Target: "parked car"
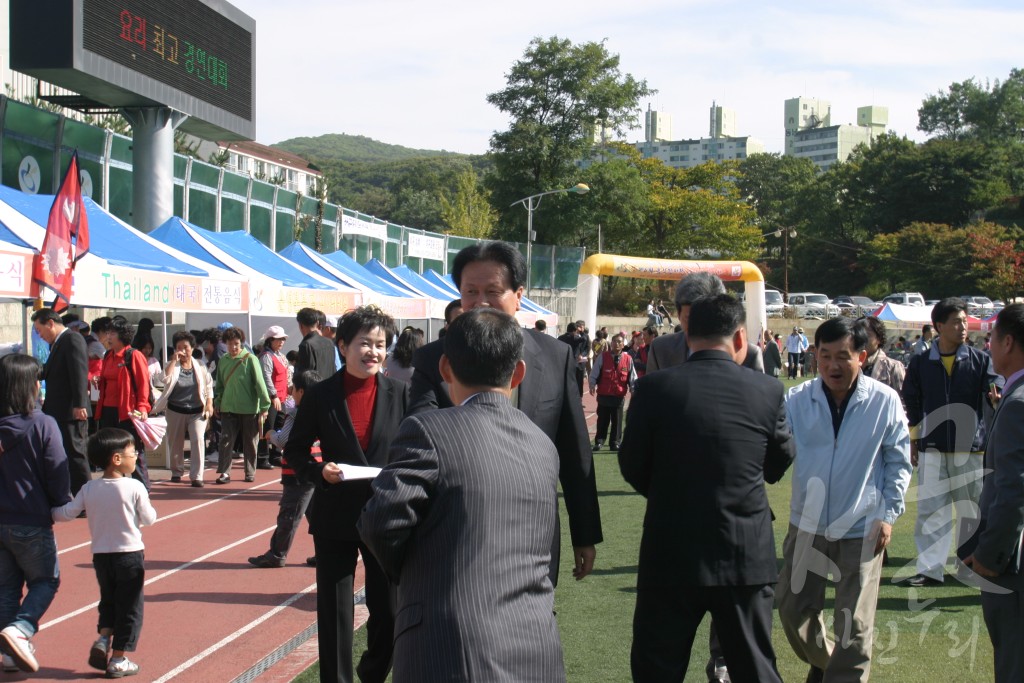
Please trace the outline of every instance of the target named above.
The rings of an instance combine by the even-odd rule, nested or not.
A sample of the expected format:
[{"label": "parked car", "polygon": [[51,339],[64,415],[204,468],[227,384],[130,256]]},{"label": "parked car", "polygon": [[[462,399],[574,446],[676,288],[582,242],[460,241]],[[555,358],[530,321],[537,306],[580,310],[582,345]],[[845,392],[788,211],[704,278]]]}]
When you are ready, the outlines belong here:
[{"label": "parked car", "polygon": [[770,289],[765,289],[765,295],[766,313],[768,317],[783,317],[785,309],[785,304],[781,291]]},{"label": "parked car", "polygon": [[899,292],[888,295],[884,298],[882,303],[890,303],[900,305],[921,306],[925,306],[925,300],[921,293],[917,292]]},{"label": "parked car", "polygon": [[788,305],[796,317],[830,318],[839,315],[839,308],[832,303],[826,295],[818,293],[790,293],[788,299]]},{"label": "parked car", "polygon": [[877,309],[879,305],[868,297],[862,296],[856,296],[842,295],[835,297],[832,303],[839,308],[841,313],[853,315],[869,315]]},{"label": "parked car", "polygon": [[970,296],[960,296],[967,304],[969,314],[976,317],[987,317],[993,314],[995,309],[994,302],[985,296],[974,295]]}]

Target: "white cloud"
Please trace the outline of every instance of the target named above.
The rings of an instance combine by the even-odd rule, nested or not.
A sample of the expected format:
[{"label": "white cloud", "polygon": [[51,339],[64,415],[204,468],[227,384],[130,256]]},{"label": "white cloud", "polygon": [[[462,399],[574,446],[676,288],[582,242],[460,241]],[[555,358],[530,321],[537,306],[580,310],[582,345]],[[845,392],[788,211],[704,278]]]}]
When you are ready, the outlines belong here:
[{"label": "white cloud", "polygon": [[448,0],[432,3],[392,0],[340,3],[317,0],[295,4],[272,0],[236,0],[236,4],[257,21],[257,129],[260,142],[276,142],[293,136],[343,132],[408,146],[480,153],[487,149],[490,133],[507,125],[503,115],[485,102],[486,95],[503,87],[506,72],[534,36],[558,35],[576,42],[607,39],[608,50],[621,56],[622,69],[660,90],[650,104],[673,115],[675,137],[698,137],[707,133],[708,108],[712,100],[737,110],[739,132],[761,138],[772,151],[781,150],[783,100],[804,94],[830,100],[835,124],[854,120],[856,107],[874,103],[890,107],[890,128],[918,139],[916,110],[925,96],[970,77],[1003,79],[1020,60],[1018,29],[1024,19],[1024,10],[1007,1],[863,2],[853,5],[786,5],[745,0],[706,2],[619,1],[486,3]]}]

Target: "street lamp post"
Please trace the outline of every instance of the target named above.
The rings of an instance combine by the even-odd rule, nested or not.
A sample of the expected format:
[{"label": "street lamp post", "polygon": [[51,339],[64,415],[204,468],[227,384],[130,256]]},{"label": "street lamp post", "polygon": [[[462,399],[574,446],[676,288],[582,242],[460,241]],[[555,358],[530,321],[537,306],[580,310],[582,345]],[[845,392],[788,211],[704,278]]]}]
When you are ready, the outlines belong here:
[{"label": "street lamp post", "polygon": [[797,232],[795,228],[790,227],[788,228],[782,228],[764,233],[762,236],[771,235],[777,238],[783,237],[784,280],[783,287],[784,293],[788,296],[789,292],[788,283],[788,271],[789,267],[788,252],[788,242],[790,237],[797,237]]},{"label": "street lamp post", "polygon": [[553,194],[566,193],[586,194],[590,189],[585,183],[580,183],[570,188],[560,189],[539,193],[513,202],[510,207],[520,204],[527,208],[528,214],[527,251],[526,255],[527,267],[526,297],[530,295],[531,289],[532,247],[532,242],[536,236],[533,230],[533,213],[539,206],[541,199],[545,196]]}]

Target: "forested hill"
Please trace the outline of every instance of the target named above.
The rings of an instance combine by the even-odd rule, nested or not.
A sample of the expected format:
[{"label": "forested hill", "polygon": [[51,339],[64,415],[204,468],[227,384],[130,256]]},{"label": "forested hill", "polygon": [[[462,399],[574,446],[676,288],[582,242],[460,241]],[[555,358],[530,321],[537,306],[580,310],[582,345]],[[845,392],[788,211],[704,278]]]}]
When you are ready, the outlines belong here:
[{"label": "forested hill", "polygon": [[364,136],[343,134],[327,134],[314,137],[302,137],[294,138],[277,143],[273,146],[317,162],[334,162],[338,161],[364,163],[372,163],[396,161],[414,158],[445,156],[464,156],[453,152],[417,149],[380,142]]}]

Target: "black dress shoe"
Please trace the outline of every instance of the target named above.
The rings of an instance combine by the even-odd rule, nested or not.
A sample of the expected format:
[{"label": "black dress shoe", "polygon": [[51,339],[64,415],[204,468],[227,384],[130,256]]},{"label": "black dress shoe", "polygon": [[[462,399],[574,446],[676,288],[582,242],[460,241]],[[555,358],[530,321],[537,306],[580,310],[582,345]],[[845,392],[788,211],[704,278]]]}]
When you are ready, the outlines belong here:
[{"label": "black dress shoe", "polygon": [[311,557],[307,557],[305,562],[308,566],[312,567],[316,567],[317,565],[317,560],[316,556],[309,556]]},{"label": "black dress shoe", "polygon": [[265,554],[248,558],[248,562],[252,565],[259,568],[280,568],[285,566],[285,559],[276,557],[268,553]]},{"label": "black dress shoe", "polygon": [[619,448],[619,444],[613,442],[609,447],[611,451],[618,451]]},{"label": "black dress shoe", "polygon": [[906,586],[921,588],[919,587],[939,586],[943,585],[943,581],[922,574],[918,574],[905,581]]},{"label": "black dress shoe", "polygon": [[256,469],[265,470],[271,470],[275,467],[268,461],[261,461],[256,464]]},{"label": "black dress shoe", "polygon": [[824,670],[813,666],[810,669],[806,679],[806,683],[822,683],[824,679]]},{"label": "black dress shoe", "polygon": [[173,483],[179,483],[182,481],[182,477],[176,475],[171,477],[170,481]]},{"label": "black dress shoe", "polygon": [[605,447],[602,441],[596,441],[594,445],[594,449],[592,449],[596,451],[601,450]]}]

